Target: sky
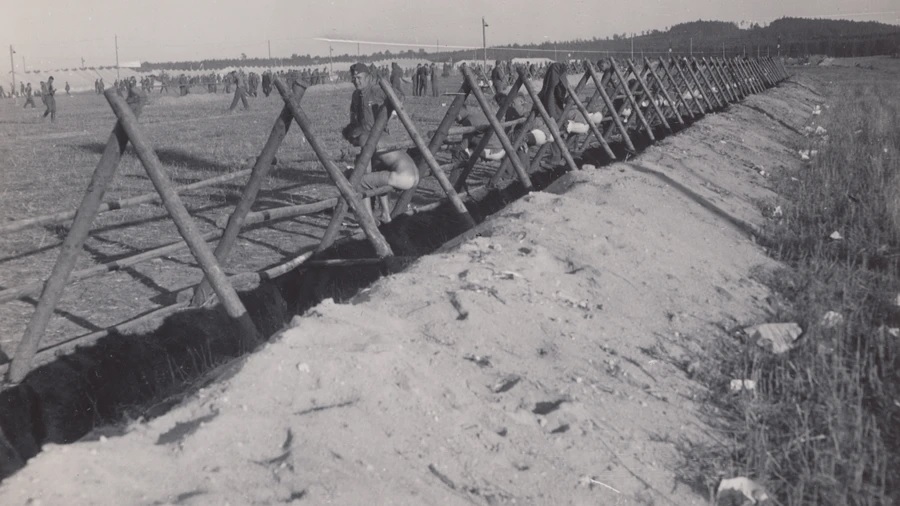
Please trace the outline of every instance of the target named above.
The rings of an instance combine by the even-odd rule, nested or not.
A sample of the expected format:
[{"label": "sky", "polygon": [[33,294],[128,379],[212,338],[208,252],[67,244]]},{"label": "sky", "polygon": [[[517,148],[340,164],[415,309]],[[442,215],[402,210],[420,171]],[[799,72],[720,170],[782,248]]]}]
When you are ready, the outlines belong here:
[{"label": "sky", "polygon": [[[108,66],[116,63],[116,37],[119,62],[189,60],[236,57],[268,57],[286,57],[295,54],[328,55],[329,43],[315,38],[347,39],[368,41],[419,44],[431,49],[445,45],[482,46],[481,16],[486,17],[488,46],[599,37],[664,28],[678,23],[703,19],[766,24],[780,17],[823,17],[900,24],[900,0],[689,0],[669,1],[647,0],[445,0],[440,2],[399,0],[43,0],[0,0],[0,46],[0,71],[7,77],[10,70],[9,46],[13,45],[15,70],[47,70],[82,66]],[[357,53],[357,44],[332,42],[335,54]],[[388,48],[396,52],[407,47],[359,45],[363,54]]]}]

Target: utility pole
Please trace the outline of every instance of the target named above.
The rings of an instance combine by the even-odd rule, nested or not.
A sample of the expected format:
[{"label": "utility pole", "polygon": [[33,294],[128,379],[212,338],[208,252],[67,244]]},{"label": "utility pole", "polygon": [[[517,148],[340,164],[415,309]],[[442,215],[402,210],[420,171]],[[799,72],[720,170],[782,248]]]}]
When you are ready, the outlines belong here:
[{"label": "utility pole", "polygon": [[119,56],[118,52],[117,35],[115,35],[115,44],[116,62],[117,80],[120,79],[119,68]]},{"label": "utility pole", "polygon": [[84,69],[85,67],[85,60],[82,56],[81,58],[81,64],[82,62],[81,68]]},{"label": "utility pole", "polygon": [[485,17],[482,17],[483,39],[483,68],[486,73],[487,71],[487,66],[486,61],[487,61],[486,38],[486,29],[488,25],[485,21]]},{"label": "utility pole", "polygon": [[333,65],[333,48],[330,44],[329,47],[329,58],[330,72],[331,76],[334,76]]},{"label": "utility pole", "polygon": [[360,52],[360,44],[358,41],[357,46],[357,55],[359,59],[361,53]]},{"label": "utility pole", "polygon": [[269,40],[267,40],[268,48],[268,59],[271,60],[271,41]]},{"label": "utility pole", "polygon": [[634,58],[634,33],[632,33],[631,42],[631,60],[635,59]]},{"label": "utility pole", "polygon": [[12,87],[11,89],[14,93],[16,85],[15,75],[14,62],[14,56],[15,52],[11,44],[9,48],[10,54],[10,61],[12,80]]}]

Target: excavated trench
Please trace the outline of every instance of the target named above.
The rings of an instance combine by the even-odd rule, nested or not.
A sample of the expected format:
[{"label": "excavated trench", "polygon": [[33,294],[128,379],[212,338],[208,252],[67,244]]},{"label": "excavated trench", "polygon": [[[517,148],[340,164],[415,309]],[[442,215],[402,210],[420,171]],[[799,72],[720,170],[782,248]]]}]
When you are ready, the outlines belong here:
[{"label": "excavated trench", "polygon": [[[0,480],[17,471],[47,443],[63,444],[75,442],[99,427],[109,428],[130,420],[160,416],[196,389],[234,373],[240,366],[239,330],[220,307],[184,310],[167,318],[153,331],[127,335],[115,333],[32,370],[22,383],[0,392]],[[263,282],[255,289],[239,294],[262,335],[273,336],[295,315],[301,315],[324,299],[346,302],[382,276],[401,270],[416,258],[434,251],[449,240],[467,231],[452,207],[445,203],[432,211],[403,216],[380,228],[397,256],[375,265],[363,265],[334,268],[302,268],[275,279]],[[466,203],[471,215],[479,222],[525,194],[523,186],[514,181]],[[317,258],[369,258],[373,256],[372,248],[366,240],[349,240],[338,243]],[[553,169],[541,169],[531,175],[535,190],[545,188],[565,172],[564,166]],[[575,160],[580,164],[605,165],[612,161],[598,148],[591,148]],[[641,134],[632,140],[639,151],[650,144],[649,138]],[[611,146],[619,159],[625,158],[626,152],[623,143],[613,142]],[[658,139],[666,134],[661,131],[653,131]]]}]

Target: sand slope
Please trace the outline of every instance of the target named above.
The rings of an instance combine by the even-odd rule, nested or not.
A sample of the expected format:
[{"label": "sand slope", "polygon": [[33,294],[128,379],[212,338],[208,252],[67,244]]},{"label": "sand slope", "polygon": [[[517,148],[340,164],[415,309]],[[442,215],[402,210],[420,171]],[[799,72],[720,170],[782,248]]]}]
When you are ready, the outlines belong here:
[{"label": "sand slope", "polygon": [[126,427],[124,433],[62,447],[51,445],[0,486],[0,503],[97,504],[706,504],[707,498],[674,479],[679,460],[673,441],[710,437],[694,401],[698,388],[682,367],[715,339],[729,339],[720,329],[761,319],[767,291],[748,275],[752,267],[772,265],[749,235],[763,219],[758,203],[773,198],[764,175],[800,161],[786,145],[808,117],[816,96],[801,87],[785,85],[710,117],[650,148],[634,160],[565,176],[548,189],[515,202],[462,241],[422,259],[406,271],[382,280],[346,306],[326,301],[240,365],[240,370],[160,418]]}]

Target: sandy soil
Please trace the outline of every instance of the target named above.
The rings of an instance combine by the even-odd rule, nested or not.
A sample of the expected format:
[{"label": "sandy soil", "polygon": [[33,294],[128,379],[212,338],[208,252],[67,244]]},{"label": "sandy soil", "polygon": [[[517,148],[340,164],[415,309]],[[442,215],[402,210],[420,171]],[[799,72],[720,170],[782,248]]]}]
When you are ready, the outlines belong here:
[{"label": "sandy soil", "polygon": [[517,201],[464,238],[365,291],[349,305],[324,302],[251,357],[232,367],[232,373],[161,417],[92,436],[69,446],[51,445],[0,486],[1,504],[641,504],[706,504],[708,498],[675,479],[680,460],[675,442],[712,437],[695,400],[699,386],[690,379],[686,367],[715,339],[730,339],[723,329],[760,320],[766,309],[766,290],[749,275],[754,268],[772,266],[751,235],[763,219],[759,204],[772,197],[765,175],[801,161],[787,145],[809,117],[816,95],[789,83],[707,118],[650,148],[632,161],[567,175],[548,188]]}]

